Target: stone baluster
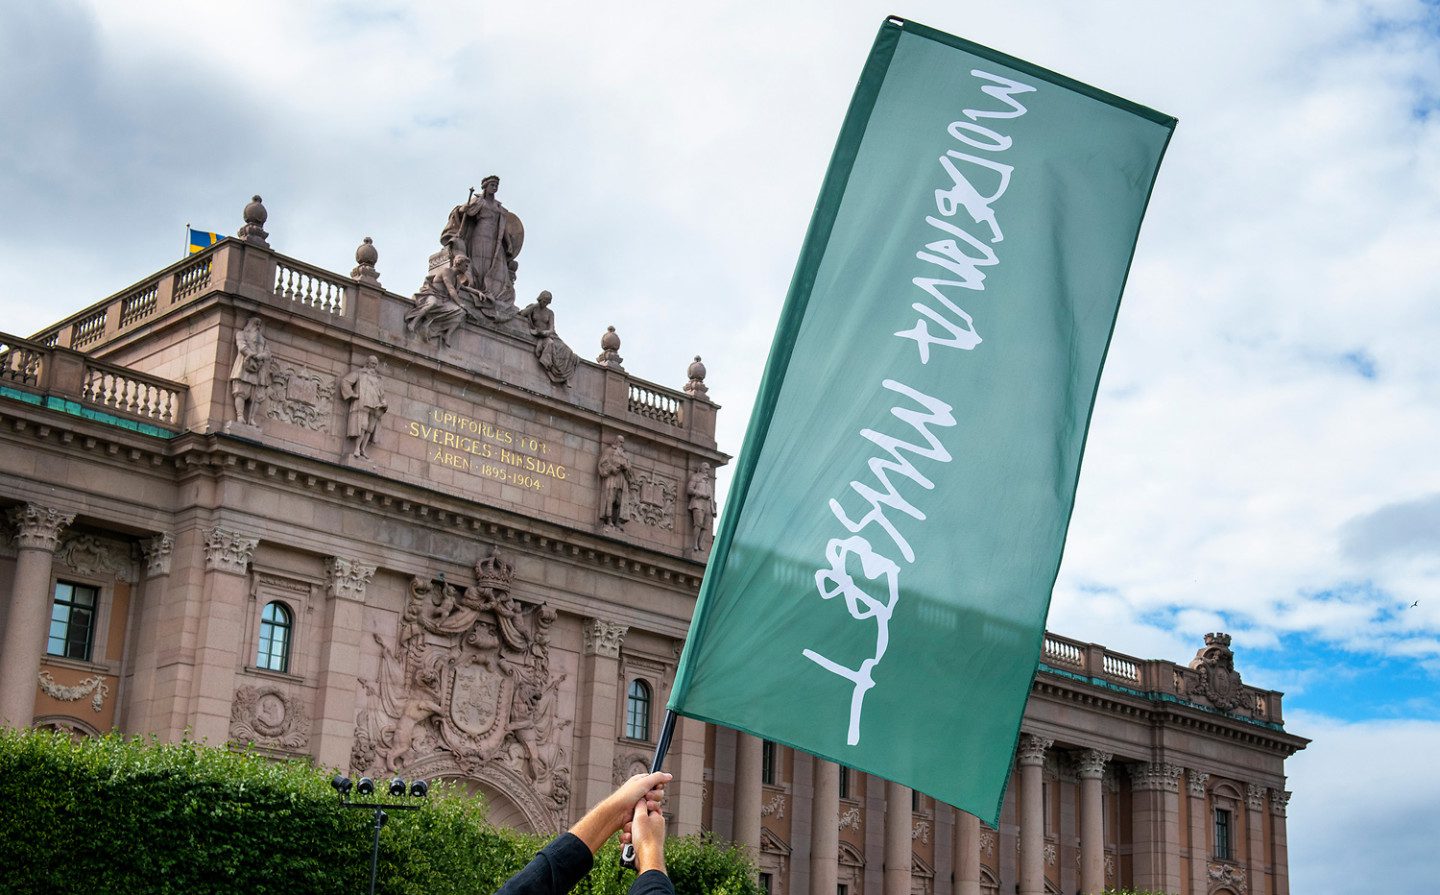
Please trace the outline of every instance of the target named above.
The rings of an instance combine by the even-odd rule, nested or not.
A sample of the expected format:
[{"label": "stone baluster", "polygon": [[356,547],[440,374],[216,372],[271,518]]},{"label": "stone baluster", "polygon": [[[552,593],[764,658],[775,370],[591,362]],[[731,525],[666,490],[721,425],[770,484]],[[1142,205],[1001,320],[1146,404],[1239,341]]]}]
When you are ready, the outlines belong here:
[{"label": "stone baluster", "polygon": [[1080,888],[1082,895],[1099,895],[1105,887],[1104,862],[1103,791],[1103,779],[1106,766],[1113,754],[1091,749],[1080,753],[1077,764],[1077,774],[1080,784],[1080,849],[1081,853]]},{"label": "stone baluster", "polygon": [[838,879],[839,831],[838,826],[839,804],[839,767],[835,763],[817,757],[812,760],[813,774],[810,873],[810,895],[836,895]]},{"label": "stone baluster", "polygon": [[15,728],[29,727],[33,720],[40,660],[45,651],[48,623],[53,603],[51,580],[54,556],[63,530],[74,520],[74,514],[32,503],[10,509],[9,522],[16,529],[18,555],[0,655],[0,725]]},{"label": "stone baluster", "polygon": [[590,734],[581,739],[577,767],[579,781],[578,798],[571,801],[575,821],[590,806],[597,804],[613,789],[612,775],[617,734],[616,719],[620,713],[617,699],[629,683],[622,680],[618,692],[620,650],[629,627],[593,617],[585,621],[582,628],[583,640],[579,687],[580,693],[578,728]]},{"label": "stone baluster", "polygon": [[193,734],[196,740],[218,746],[228,739],[236,671],[246,657],[241,654],[250,646],[242,640],[247,629],[245,610],[249,593],[249,565],[259,540],[218,526],[204,531],[205,566],[203,606],[195,656],[196,673],[191,702]]},{"label": "stone baluster", "polygon": [[883,895],[910,895],[911,889],[912,841],[912,802],[911,789],[888,780],[885,784],[885,797]]},{"label": "stone baluster", "polygon": [[1020,846],[1019,895],[1044,895],[1044,825],[1043,770],[1046,751],[1053,745],[1053,740],[1024,733],[1021,737],[1017,755],[1020,767]]}]

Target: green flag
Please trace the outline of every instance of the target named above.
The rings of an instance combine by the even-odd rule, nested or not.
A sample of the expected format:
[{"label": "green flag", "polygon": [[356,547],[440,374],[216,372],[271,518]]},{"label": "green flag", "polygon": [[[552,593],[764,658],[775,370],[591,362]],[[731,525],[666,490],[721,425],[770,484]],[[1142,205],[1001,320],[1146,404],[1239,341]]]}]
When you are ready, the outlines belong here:
[{"label": "green flag", "polygon": [[994,823],[999,813],[1069,520],[1091,407],[1144,210],[1175,120],[1019,60],[915,24],[891,18],[880,29],[846,117],[789,291],[670,700],[676,713],[730,726],[915,788]]}]

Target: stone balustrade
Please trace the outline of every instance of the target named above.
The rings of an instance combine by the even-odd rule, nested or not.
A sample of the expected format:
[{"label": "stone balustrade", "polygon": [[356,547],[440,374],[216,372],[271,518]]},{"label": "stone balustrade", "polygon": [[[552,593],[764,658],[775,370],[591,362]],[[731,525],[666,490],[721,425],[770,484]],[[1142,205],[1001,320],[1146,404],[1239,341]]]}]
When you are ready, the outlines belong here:
[{"label": "stone balustrade", "polygon": [[53,346],[0,333],[0,386],[7,386],[33,398],[32,402],[70,411],[72,405],[175,433],[183,430],[182,421],[188,386],[104,362],[69,348]]},{"label": "stone balustrade", "polygon": [[[382,290],[378,284],[351,278],[280,254],[264,246],[229,237],[202,252],[186,257],[153,275],[65,319],[24,342],[38,349],[61,348],[101,355],[145,329],[217,293],[233,295],[322,321],[327,325],[358,332],[379,325],[382,307],[392,303],[409,309],[411,298]],[[619,376],[617,392],[604,391],[603,411],[654,431],[713,445],[716,406],[703,393],[695,395],[639,379],[624,371],[582,361],[582,375]],[[132,381],[99,380],[92,394],[108,404],[139,408],[158,419],[169,419],[174,406],[161,388],[132,373]],[[34,364],[16,354],[5,377],[21,376]],[[394,337],[385,332],[376,332],[384,342]]]},{"label": "stone balustrade", "polygon": [[[1195,669],[1163,660],[1143,660],[1110,650],[1101,645],[1086,643],[1046,631],[1041,654],[1042,669],[1074,674],[1154,695],[1202,704],[1206,703],[1199,672]],[[1278,724],[1282,722],[1280,693],[1243,685],[1241,699],[1232,714]]]}]

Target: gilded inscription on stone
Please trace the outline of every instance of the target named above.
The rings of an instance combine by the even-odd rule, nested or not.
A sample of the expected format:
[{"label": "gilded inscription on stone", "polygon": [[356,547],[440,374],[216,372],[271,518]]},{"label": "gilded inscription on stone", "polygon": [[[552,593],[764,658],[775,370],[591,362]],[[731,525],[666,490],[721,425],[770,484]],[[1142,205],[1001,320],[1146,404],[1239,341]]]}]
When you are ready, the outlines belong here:
[{"label": "gilded inscription on stone", "polygon": [[410,420],[407,431],[410,436],[428,443],[427,454],[430,462],[464,471],[499,482],[539,492],[544,490],[547,480],[566,480],[568,473],[566,467],[549,459],[550,447],[544,440],[496,425],[490,422],[435,408],[422,420]]}]

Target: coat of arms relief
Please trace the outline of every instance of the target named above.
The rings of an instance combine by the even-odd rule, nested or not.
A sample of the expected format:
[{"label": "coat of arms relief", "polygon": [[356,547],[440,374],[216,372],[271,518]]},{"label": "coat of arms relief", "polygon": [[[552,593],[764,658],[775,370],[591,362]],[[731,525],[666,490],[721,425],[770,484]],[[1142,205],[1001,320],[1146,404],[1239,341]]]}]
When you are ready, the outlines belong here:
[{"label": "coat of arms relief", "polygon": [[475,565],[475,585],[462,589],[440,577],[433,581],[414,578],[393,646],[376,634],[382,653],[377,681],[360,680],[369,699],[360,713],[351,761],[355,772],[397,773],[448,767],[472,777],[495,776],[484,772],[503,768],[508,779],[519,778],[551,812],[565,808],[569,797],[569,766],[561,735],[571,722],[557,719],[556,692],[566,675],[552,675],[550,668],[550,631],[557,614],[549,605],[520,603],[510,595],[514,565],[497,548]]}]

